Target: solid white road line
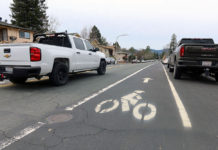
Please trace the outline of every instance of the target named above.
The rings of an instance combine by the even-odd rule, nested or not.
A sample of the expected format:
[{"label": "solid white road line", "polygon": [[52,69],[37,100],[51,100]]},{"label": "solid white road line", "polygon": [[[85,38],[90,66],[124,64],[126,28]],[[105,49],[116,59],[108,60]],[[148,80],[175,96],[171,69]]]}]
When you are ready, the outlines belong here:
[{"label": "solid white road line", "polygon": [[41,127],[46,123],[38,122],[37,124],[30,126],[22,130],[17,134],[11,138],[6,139],[2,141],[0,141],[0,150],[1,150],[7,147],[17,141],[28,135]]},{"label": "solid white road line", "polygon": [[86,98],[81,101],[80,101],[76,104],[70,107],[66,107],[65,110],[70,111],[71,111],[75,108],[83,104],[99,95],[113,87],[119,84],[133,76],[147,68],[155,64],[150,64],[152,65],[149,65],[143,68],[128,76],[112,84],[101,90],[100,90],[97,92]]},{"label": "solid white road line", "polygon": [[181,119],[183,123],[183,126],[187,128],[192,128],[192,125],[187,112],[182,102],[182,101],[179,96],[173,84],[168,75],[164,66],[162,65],[166,76],[170,86],[171,90],[173,94],[174,98],[175,101],[180,114]]},{"label": "solid white road line", "polygon": [[1,82],[3,81],[0,81],[0,85],[3,84],[5,84],[5,81]]}]

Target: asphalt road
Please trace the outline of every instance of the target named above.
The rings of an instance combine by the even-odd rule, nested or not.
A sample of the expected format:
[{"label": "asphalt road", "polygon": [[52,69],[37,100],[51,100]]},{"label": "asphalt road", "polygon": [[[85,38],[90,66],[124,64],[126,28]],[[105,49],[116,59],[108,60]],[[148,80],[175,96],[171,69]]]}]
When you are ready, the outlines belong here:
[{"label": "asphalt road", "polygon": [[65,86],[61,87],[54,87],[49,85],[48,80],[36,81],[30,81],[25,85],[19,86],[8,83],[0,84],[0,149],[15,150],[22,150],[26,149],[39,150],[81,150],[106,150],[110,149],[133,150],[192,150],[196,149],[201,150],[218,150],[218,85],[213,79],[204,77],[197,79],[192,78],[186,75],[180,80],[176,80],[172,78],[172,74],[165,70],[161,63],[156,62],[141,64],[128,64],[124,65],[110,66],[105,76],[99,76],[94,72],[88,72],[72,76],[69,83]]}]

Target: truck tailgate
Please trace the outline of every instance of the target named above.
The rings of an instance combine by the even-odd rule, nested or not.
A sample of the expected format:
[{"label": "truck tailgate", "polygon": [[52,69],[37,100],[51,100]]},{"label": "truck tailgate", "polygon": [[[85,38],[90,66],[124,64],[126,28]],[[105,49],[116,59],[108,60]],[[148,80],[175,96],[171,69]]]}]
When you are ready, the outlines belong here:
[{"label": "truck tailgate", "polygon": [[0,65],[3,66],[18,66],[16,65],[23,66],[29,66],[30,64],[30,44],[25,43],[23,44],[0,45]]},{"label": "truck tailgate", "polygon": [[209,58],[218,58],[218,45],[185,45],[185,56],[188,57],[194,57]]}]

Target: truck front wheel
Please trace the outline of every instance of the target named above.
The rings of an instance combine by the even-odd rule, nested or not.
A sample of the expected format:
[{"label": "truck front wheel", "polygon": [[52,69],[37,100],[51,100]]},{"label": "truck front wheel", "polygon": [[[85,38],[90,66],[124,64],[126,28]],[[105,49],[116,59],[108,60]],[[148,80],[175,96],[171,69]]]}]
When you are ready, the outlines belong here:
[{"label": "truck front wheel", "polygon": [[49,75],[50,81],[51,81],[53,85],[58,86],[65,85],[68,81],[69,78],[68,73],[68,66],[64,63],[60,62],[56,62],[54,65],[53,70],[50,76]]},{"label": "truck front wheel", "polygon": [[16,77],[12,77],[8,79],[10,80],[10,81],[15,84],[24,84],[26,82],[27,78],[25,77],[18,77],[20,78]]},{"label": "truck front wheel", "polygon": [[106,63],[103,59],[100,63],[100,65],[98,69],[97,68],[97,73],[100,75],[104,75],[106,71]]}]

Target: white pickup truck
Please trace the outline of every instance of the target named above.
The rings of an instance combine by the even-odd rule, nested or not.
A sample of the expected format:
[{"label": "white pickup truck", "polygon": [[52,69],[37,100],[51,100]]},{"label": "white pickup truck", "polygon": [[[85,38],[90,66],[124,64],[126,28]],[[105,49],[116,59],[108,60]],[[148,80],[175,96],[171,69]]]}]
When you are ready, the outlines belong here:
[{"label": "white pickup truck", "polygon": [[19,84],[24,83],[29,78],[35,77],[35,78],[39,79],[44,76],[49,76],[50,81],[55,85],[63,85],[67,83],[68,79],[68,75],[71,73],[80,72],[90,70],[97,70],[98,75],[104,75],[106,71],[106,61],[104,53],[99,52],[99,49],[92,46],[89,41],[78,37],[72,34],[62,33],[56,33],[54,34],[45,34],[35,35],[33,43],[7,44],[0,45],[0,80],[8,79],[15,84]]}]

